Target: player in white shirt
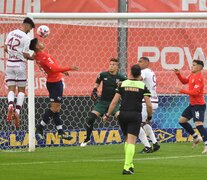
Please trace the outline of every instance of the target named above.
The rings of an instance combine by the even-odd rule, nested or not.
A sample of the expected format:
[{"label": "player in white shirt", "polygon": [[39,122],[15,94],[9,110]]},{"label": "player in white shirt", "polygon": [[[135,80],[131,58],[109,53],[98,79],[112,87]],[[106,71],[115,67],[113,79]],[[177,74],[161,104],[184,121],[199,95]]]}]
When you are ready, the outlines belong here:
[{"label": "player in white shirt", "polygon": [[[7,121],[10,122],[13,118],[16,127],[19,127],[19,116],[21,107],[22,107],[25,95],[26,77],[26,60],[29,59],[33,60],[33,56],[30,56],[29,52],[30,38],[27,34],[28,33],[32,30],[35,26],[34,22],[29,18],[28,17],[24,19],[22,24],[20,28],[9,32],[5,42],[4,49],[5,52],[8,53],[8,58],[6,64],[6,75],[5,79],[8,87],[8,96],[7,94],[8,102],[8,106]],[[18,87],[18,90],[16,107],[14,110],[14,100],[15,96],[16,86]]]},{"label": "player in white shirt", "polygon": [[[143,126],[140,129],[139,138],[144,145],[145,145],[145,148],[140,152],[143,153],[148,153],[156,151],[160,149],[160,145],[158,143],[154,133],[151,126],[151,120],[152,116],[150,119],[147,115],[146,106],[145,102],[143,100],[142,109],[142,122]],[[143,82],[145,83],[151,94],[151,100],[153,112],[158,108],[158,98],[156,90],[156,76],[154,72],[150,69],[148,68],[150,63],[149,58],[145,57],[141,57],[139,60],[139,65],[141,68],[141,74]],[[147,134],[148,135],[153,144],[153,149],[151,146],[147,138]]]}]

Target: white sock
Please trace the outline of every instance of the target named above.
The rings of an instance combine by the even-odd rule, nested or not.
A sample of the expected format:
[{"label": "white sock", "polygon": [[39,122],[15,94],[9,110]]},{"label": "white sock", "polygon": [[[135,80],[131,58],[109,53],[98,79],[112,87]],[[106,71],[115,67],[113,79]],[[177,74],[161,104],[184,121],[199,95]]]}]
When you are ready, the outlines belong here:
[{"label": "white sock", "polygon": [[62,129],[62,125],[58,125],[57,127],[56,125],[57,130],[61,130]]},{"label": "white sock", "polygon": [[8,102],[8,103],[12,103],[8,105],[10,106],[8,107],[13,106],[14,100],[14,92],[13,91],[9,91],[7,96]]},{"label": "white sock", "polygon": [[25,93],[21,92],[19,92],[17,96],[17,102],[16,107],[16,111],[19,115],[20,111],[20,110],[22,106],[24,101]]},{"label": "white sock", "polygon": [[43,127],[46,126],[46,123],[42,120],[40,123]]},{"label": "white sock", "polygon": [[147,147],[151,147],[151,146],[148,140],[145,132],[141,126],[139,134],[139,138],[146,148]]},{"label": "white sock", "polygon": [[149,124],[145,124],[143,127],[145,131],[148,135],[153,144],[157,143],[157,141],[155,137],[155,135],[153,131],[151,126]]}]

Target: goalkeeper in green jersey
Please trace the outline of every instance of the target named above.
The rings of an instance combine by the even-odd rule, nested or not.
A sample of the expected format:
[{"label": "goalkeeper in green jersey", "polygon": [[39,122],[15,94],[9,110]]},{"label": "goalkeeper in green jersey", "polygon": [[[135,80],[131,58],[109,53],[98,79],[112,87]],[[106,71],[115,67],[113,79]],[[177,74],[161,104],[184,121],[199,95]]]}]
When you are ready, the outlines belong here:
[{"label": "goalkeeper in green jersey", "polygon": [[[90,137],[93,130],[93,126],[95,121],[98,117],[103,116],[108,110],[109,105],[115,94],[115,92],[118,83],[127,79],[123,74],[118,73],[118,60],[114,58],[113,58],[111,59],[110,60],[109,67],[108,71],[104,72],[101,72],[98,76],[96,80],[96,82],[92,92],[91,97],[93,101],[96,101],[98,97],[98,88],[102,81],[102,91],[100,101],[98,102],[90,113],[86,121],[85,125],[87,134],[85,139],[81,144],[80,146],[83,147],[87,146],[90,142]],[[116,113],[119,109],[119,105],[118,103],[113,112],[113,114],[117,114]]]}]

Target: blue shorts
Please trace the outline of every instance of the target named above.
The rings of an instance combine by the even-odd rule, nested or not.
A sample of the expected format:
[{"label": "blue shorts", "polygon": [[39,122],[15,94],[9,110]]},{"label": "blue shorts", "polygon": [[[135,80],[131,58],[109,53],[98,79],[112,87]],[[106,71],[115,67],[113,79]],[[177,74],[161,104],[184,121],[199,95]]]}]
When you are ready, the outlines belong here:
[{"label": "blue shorts", "polygon": [[62,81],[57,81],[59,82],[46,82],[46,86],[49,93],[50,102],[62,103],[60,102],[62,102],[63,90],[63,85]]},{"label": "blue shorts", "polygon": [[193,119],[194,123],[195,121],[199,121],[203,122],[204,120],[205,112],[206,108],[206,104],[202,105],[190,105],[183,111],[182,116],[190,120],[192,117]]}]

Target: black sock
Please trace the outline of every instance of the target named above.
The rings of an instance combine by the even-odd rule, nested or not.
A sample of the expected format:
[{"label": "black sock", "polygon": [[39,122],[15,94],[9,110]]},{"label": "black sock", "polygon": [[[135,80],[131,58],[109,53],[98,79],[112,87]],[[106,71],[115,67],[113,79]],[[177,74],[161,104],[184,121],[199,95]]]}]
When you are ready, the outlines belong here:
[{"label": "black sock", "polygon": [[184,123],[179,123],[189,134],[193,135],[195,132],[192,127],[188,122]]},{"label": "black sock", "polygon": [[89,141],[90,139],[91,133],[92,135],[93,127],[94,123],[97,117],[97,115],[93,113],[90,113],[90,114],[86,121],[86,131],[87,133],[85,141]]},{"label": "black sock", "polygon": [[62,122],[60,118],[60,114],[61,113],[57,112],[55,113],[54,113],[53,117],[55,125],[57,126],[55,127],[62,125]]},{"label": "black sock", "polygon": [[201,135],[202,138],[204,143],[207,142],[207,132],[204,127],[203,125],[200,125],[196,127]]},{"label": "black sock", "polygon": [[43,117],[43,121],[46,125],[49,121],[51,117],[52,118],[54,114],[50,109],[47,109],[44,114]]}]

